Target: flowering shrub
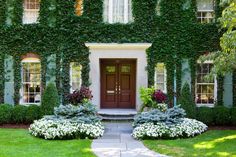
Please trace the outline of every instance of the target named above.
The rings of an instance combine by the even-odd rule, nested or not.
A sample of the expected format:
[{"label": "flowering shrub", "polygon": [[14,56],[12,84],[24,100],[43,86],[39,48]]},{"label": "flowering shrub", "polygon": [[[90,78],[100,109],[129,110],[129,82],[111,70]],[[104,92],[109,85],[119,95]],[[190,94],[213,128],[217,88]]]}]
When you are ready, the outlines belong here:
[{"label": "flowering shrub", "polygon": [[101,122],[97,122],[92,124],[80,123],[78,123],[72,120],[68,119],[62,119],[52,120],[45,118],[43,118],[43,119],[36,121],[30,126],[29,131],[33,136],[40,137],[46,139],[62,139],[87,138],[97,138],[103,135],[104,131],[104,127]]},{"label": "flowering shrub", "polygon": [[147,123],[152,123],[156,124],[160,122],[168,125],[177,123],[181,122],[184,117],[186,114],[184,110],[178,106],[175,106],[175,107],[167,109],[165,112],[161,112],[160,110],[156,109],[146,112],[142,112],[142,113],[135,116],[134,119],[133,126],[136,127],[142,124]]},{"label": "flowering shrub", "polygon": [[152,96],[154,100],[158,103],[165,103],[167,99],[167,97],[161,90],[158,90],[154,91],[154,92]]},{"label": "flowering shrub", "polygon": [[134,129],[132,134],[134,138],[139,139],[154,139],[169,138],[167,139],[186,137],[192,137],[200,134],[206,131],[207,130],[207,126],[203,123],[194,119],[182,118],[181,121],[175,124],[167,125],[167,124],[163,122],[155,123],[150,122],[142,124],[135,128]]},{"label": "flowering shrub", "polygon": [[89,103],[85,103],[87,104],[81,104],[80,106],[66,105],[64,106],[62,105],[54,109],[54,115],[44,116],[45,117],[35,122],[30,126],[29,130],[30,134],[34,136],[46,139],[62,139],[85,138],[96,138],[102,136],[104,132],[104,127],[101,122],[101,118],[97,117],[95,106]]},{"label": "flowering shrub", "polygon": [[141,109],[142,112],[144,109],[145,108],[158,109],[162,111],[163,113],[166,109],[167,111],[168,105],[166,104],[167,100],[167,96],[160,90],[155,90],[155,88],[153,87],[149,88],[141,87],[139,93],[140,91],[140,97],[143,103],[143,105]]},{"label": "flowering shrub", "polygon": [[66,97],[69,102],[70,103],[74,105],[79,105],[77,104],[85,103],[92,99],[93,98],[91,90],[87,87],[83,86],[79,89],[81,90],[77,90],[75,91],[71,94],[67,95],[67,97]]}]

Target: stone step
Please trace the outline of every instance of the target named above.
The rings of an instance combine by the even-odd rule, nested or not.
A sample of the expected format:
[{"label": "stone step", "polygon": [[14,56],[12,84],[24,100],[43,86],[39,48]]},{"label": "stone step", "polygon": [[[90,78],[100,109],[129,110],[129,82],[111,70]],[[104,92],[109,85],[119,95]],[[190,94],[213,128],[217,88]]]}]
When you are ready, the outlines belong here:
[{"label": "stone step", "polygon": [[105,120],[113,121],[117,121],[121,120],[119,121],[133,120],[134,116],[138,113],[137,112],[136,110],[126,109],[102,109],[98,111],[98,113],[104,121]]}]

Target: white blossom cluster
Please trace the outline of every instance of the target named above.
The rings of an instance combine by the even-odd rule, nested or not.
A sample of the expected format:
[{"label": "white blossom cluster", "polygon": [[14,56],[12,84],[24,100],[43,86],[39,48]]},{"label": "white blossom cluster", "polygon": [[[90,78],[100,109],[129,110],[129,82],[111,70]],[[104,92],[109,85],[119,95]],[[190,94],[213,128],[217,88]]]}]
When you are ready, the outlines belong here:
[{"label": "white blossom cluster", "polygon": [[158,103],[156,107],[158,109],[163,112],[164,112],[168,109],[168,105],[164,103]]},{"label": "white blossom cluster", "polygon": [[33,122],[35,123],[30,125],[29,131],[33,136],[40,137],[46,139],[63,139],[82,138],[97,138],[103,135],[104,131],[104,127],[101,122],[97,122],[92,124],[78,123],[72,121],[68,119],[49,120],[49,119],[44,118]]},{"label": "white blossom cluster", "polygon": [[134,129],[132,134],[134,138],[139,139],[144,139],[149,138],[153,139],[164,138],[175,138],[188,137],[192,137],[200,134],[206,131],[208,127],[203,123],[194,119],[185,118],[181,119],[184,120],[181,122],[176,124],[168,125],[164,123],[157,123],[155,124],[151,122],[145,123],[140,125],[135,128]]}]

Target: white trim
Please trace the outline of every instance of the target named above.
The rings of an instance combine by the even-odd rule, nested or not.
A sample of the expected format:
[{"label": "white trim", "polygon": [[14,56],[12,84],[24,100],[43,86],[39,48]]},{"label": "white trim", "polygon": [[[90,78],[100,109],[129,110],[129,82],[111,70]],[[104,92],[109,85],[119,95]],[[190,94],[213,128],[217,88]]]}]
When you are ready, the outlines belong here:
[{"label": "white trim", "polygon": [[112,50],[110,49],[115,50],[145,50],[151,46],[153,44],[149,43],[125,43],[121,44],[115,43],[85,43],[86,46],[90,48],[88,49],[99,49]]},{"label": "white trim", "polygon": [[113,23],[113,0],[109,0],[109,4],[108,9],[109,10],[108,13],[109,14],[108,17],[108,23]]},{"label": "white trim", "polygon": [[129,21],[128,22],[129,12],[129,8],[128,10],[129,6],[128,0],[124,0],[124,23],[128,23]]}]

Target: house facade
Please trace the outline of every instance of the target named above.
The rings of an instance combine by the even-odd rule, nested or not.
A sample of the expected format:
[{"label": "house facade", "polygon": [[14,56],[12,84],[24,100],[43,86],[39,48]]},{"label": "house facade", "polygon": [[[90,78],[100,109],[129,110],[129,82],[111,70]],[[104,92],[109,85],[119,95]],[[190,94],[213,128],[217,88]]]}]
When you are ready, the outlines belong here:
[{"label": "house facade", "polygon": [[0,48],[0,102],[3,103],[28,105],[33,104],[40,104],[43,91],[48,82],[55,82],[63,104],[67,94],[83,86],[89,86],[93,94],[93,103],[100,109],[139,109],[142,103],[139,97],[139,87],[154,86],[168,94],[171,104],[177,104],[181,89],[184,83],[188,83],[197,106],[209,106],[222,105],[231,106],[235,103],[235,74],[230,74],[226,76],[217,76],[213,79],[207,81],[202,78],[209,73],[213,62],[208,61],[201,65],[199,61],[200,56],[219,50],[219,39],[221,35],[217,26],[217,19],[221,13],[218,0],[180,0],[176,1],[170,0],[151,0],[145,1],[137,0],[22,0],[0,0],[0,22],[1,28],[0,33],[1,37]]}]

